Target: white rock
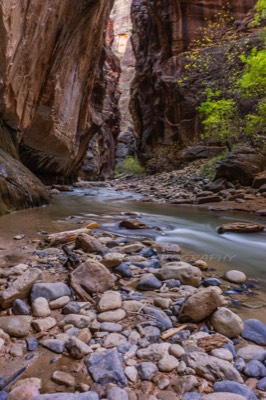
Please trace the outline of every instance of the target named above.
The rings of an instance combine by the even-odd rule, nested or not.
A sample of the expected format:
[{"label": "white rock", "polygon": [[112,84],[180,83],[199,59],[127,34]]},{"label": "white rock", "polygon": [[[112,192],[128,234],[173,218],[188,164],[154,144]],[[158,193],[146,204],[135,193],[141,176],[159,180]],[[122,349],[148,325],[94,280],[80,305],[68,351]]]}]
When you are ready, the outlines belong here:
[{"label": "white rock", "polygon": [[62,308],[70,302],[70,297],[68,296],[63,296],[59,298],[50,302],[49,305],[52,310],[54,309],[58,309]]},{"label": "white rock", "polygon": [[120,293],[116,291],[106,291],[102,296],[98,304],[98,310],[101,312],[118,309],[119,308],[121,308],[122,304],[122,298]]},{"label": "white rock", "polygon": [[133,366],[127,366],[125,369],[125,374],[130,381],[132,382],[136,382],[138,377],[138,373],[137,369]]},{"label": "white rock", "polygon": [[51,312],[48,301],[46,298],[42,297],[39,297],[33,301],[32,304],[33,316],[38,317],[48,317],[51,313]]},{"label": "white rock", "polygon": [[35,320],[32,323],[33,328],[38,332],[44,331],[48,331],[49,330],[55,326],[56,326],[57,322],[56,322],[55,318],[51,317],[47,317],[47,318]]},{"label": "white rock", "polygon": [[158,367],[161,372],[170,372],[179,366],[179,362],[176,357],[175,357],[171,355],[167,354],[163,356],[163,357],[158,363]]},{"label": "white rock", "polygon": [[97,317],[100,322],[116,322],[120,321],[126,317],[126,312],[122,309],[118,309],[113,311],[108,311],[98,314],[98,317]]},{"label": "white rock", "polygon": [[243,272],[236,270],[232,270],[228,271],[224,274],[224,278],[229,281],[233,283],[242,283],[246,282],[247,278],[246,276]]}]

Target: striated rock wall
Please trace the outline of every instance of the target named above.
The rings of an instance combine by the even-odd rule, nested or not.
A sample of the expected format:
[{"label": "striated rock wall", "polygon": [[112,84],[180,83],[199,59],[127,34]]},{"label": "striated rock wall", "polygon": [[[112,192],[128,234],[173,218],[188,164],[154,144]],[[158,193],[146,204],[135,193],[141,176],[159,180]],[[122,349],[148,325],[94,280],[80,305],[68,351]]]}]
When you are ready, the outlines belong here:
[{"label": "striated rock wall", "polygon": [[[160,0],[156,1],[148,0],[132,0],[132,17],[133,25],[132,42],[136,60],[136,75],[133,82],[131,102],[130,106],[136,131],[140,139],[140,152],[145,159],[150,149],[158,144],[170,145],[175,142],[181,147],[192,143],[199,135],[199,126],[196,108],[198,102],[197,98],[203,79],[219,79],[219,63],[214,67],[209,76],[204,77],[199,74],[191,75],[187,84],[180,87],[178,81],[184,70],[184,57],[190,45],[200,43],[205,34],[204,30],[210,23],[216,21],[218,13],[224,13],[226,8],[237,27],[255,4],[257,0],[233,0],[227,3],[222,0]],[[222,51],[218,44],[211,50],[219,55]],[[222,53],[219,59],[223,63]]]},{"label": "striated rock wall", "polygon": [[[0,29],[1,39],[0,62],[0,117],[5,127],[5,133],[1,132],[0,136],[6,136],[1,141],[4,150],[8,150],[14,144],[24,164],[46,181],[60,179],[64,180],[76,174],[86,152],[90,139],[100,128],[102,122],[99,118],[99,106],[95,84],[104,61],[102,54],[106,24],[113,4],[113,0],[82,0],[78,1],[66,0],[2,0],[0,8]],[[104,90],[97,81],[98,90]]]},{"label": "striated rock wall", "polygon": [[107,178],[113,173],[115,158],[116,139],[119,133],[120,127],[120,111],[118,106],[120,95],[118,87],[120,74],[120,64],[119,60],[114,54],[111,49],[111,45],[113,40],[113,28],[111,20],[109,20],[106,36],[106,43],[103,49],[101,57],[103,68],[98,70],[96,81],[92,97],[97,107],[95,107],[95,114],[98,120],[98,128],[89,143],[85,159],[79,174],[81,178],[90,180]]}]

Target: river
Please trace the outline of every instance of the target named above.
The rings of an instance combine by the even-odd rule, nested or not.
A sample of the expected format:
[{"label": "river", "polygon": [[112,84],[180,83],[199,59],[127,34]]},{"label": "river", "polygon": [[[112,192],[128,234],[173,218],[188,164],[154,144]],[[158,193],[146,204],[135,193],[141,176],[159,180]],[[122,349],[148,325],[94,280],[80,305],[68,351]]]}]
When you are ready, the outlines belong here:
[{"label": "river", "polygon": [[[206,260],[209,266],[217,270],[217,275],[221,275],[227,269],[238,269],[246,273],[249,278],[257,280],[262,294],[256,299],[262,301],[266,300],[266,231],[252,234],[241,234],[229,233],[221,235],[217,233],[217,229],[222,223],[240,221],[266,223],[266,217],[258,217],[252,214],[216,212],[199,209],[189,206],[178,206],[166,204],[146,203],[141,201],[141,196],[133,193],[122,193],[112,188],[96,187],[85,189],[75,188],[73,192],[62,193],[54,196],[51,205],[19,211],[0,217],[0,225],[1,251],[5,251],[9,244],[14,242],[13,237],[18,234],[25,234],[25,241],[41,238],[40,232],[46,231],[50,233],[70,229],[75,229],[85,224],[89,220],[101,222],[103,229],[137,237],[148,236],[157,240],[179,244],[183,250],[182,261],[189,261],[196,258]],[[119,229],[118,224],[124,217],[125,212],[135,212],[141,214],[140,219],[153,229],[138,232]]]}]

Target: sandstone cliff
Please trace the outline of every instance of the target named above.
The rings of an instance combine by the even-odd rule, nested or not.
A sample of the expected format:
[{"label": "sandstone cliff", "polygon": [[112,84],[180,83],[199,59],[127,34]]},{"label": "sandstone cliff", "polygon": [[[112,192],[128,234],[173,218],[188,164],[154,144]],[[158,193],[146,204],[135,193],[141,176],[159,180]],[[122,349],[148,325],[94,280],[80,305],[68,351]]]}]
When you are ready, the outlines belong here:
[{"label": "sandstone cliff", "polygon": [[135,72],[135,57],[133,51],[131,40],[132,25],[131,18],[131,8],[132,0],[115,0],[114,6],[111,15],[111,19],[113,23],[114,31],[114,40],[112,44],[112,49],[114,53],[120,60],[121,72],[119,83],[119,89],[121,94],[118,106],[121,114],[120,132],[117,139],[116,154],[116,163],[118,163],[128,155],[133,155],[136,148],[132,116],[129,110],[130,94],[130,88]]},{"label": "sandstone cliff", "polygon": [[103,49],[107,21],[113,5],[113,0],[84,0],[76,2],[69,0],[38,0],[34,1],[14,0],[2,0],[0,7],[0,31],[1,35],[0,64],[0,148],[23,162],[31,170],[46,182],[65,180],[70,179],[77,174],[92,137],[101,130],[103,121],[100,117],[106,85],[101,81],[103,77],[103,67],[108,57],[108,51]]},{"label": "sandstone cliff", "polygon": [[[133,0],[132,7],[132,14],[133,28],[132,39],[133,47],[136,58],[136,74],[132,88],[131,108],[136,132],[140,139],[140,152],[144,158],[149,157],[149,150],[159,144],[170,145],[174,143],[180,148],[194,142],[199,133],[199,125],[196,107],[199,103],[198,96],[204,80],[219,79],[220,66],[223,61],[223,50],[217,42],[211,51],[216,52],[218,61],[206,77],[198,73],[187,74],[186,84],[181,85],[179,81],[184,75],[185,58],[190,46],[199,46],[209,24],[217,20],[217,15],[221,15],[226,11],[230,16],[230,29],[235,29],[242,24],[243,20],[254,6],[257,0],[233,0],[225,6],[225,2],[221,0],[211,1],[179,0],[175,1],[171,0],[156,1],[148,0]],[[226,22],[221,19],[221,23],[226,28]],[[208,58],[208,54],[203,54],[202,58]],[[156,157],[160,157],[160,152]]]}]

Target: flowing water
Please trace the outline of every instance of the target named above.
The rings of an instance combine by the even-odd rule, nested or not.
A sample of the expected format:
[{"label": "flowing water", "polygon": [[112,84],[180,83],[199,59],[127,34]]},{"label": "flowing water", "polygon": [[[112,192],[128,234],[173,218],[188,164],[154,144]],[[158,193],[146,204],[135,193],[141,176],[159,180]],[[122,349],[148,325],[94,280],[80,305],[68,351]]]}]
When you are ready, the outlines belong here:
[{"label": "flowing water", "polygon": [[[21,242],[22,250],[27,247],[27,242],[32,239],[41,238],[41,231],[55,232],[70,229],[76,229],[89,220],[95,220],[101,223],[104,229],[136,237],[148,236],[159,241],[175,243],[179,244],[183,250],[182,261],[190,261],[197,258],[207,261],[208,265],[216,269],[216,275],[222,275],[223,271],[230,269],[238,269],[246,273],[248,277],[259,282],[260,290],[256,297],[256,304],[266,302],[266,231],[252,234],[242,234],[228,233],[221,235],[217,234],[217,229],[222,223],[240,221],[266,223],[266,218],[260,217],[250,214],[212,212],[187,206],[184,207],[166,204],[145,203],[141,201],[141,196],[131,193],[122,193],[110,188],[97,187],[86,189],[76,189],[72,192],[59,194],[54,197],[51,205],[33,209],[19,211],[0,217],[0,254],[13,242],[13,237],[18,234],[25,234],[25,239]],[[122,214],[130,211],[141,213],[140,219],[153,229],[138,232],[119,229],[118,223],[126,217]],[[254,315],[254,310],[245,309],[245,315]],[[259,313],[264,315],[262,319],[266,321],[262,307]]]}]

